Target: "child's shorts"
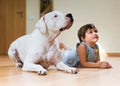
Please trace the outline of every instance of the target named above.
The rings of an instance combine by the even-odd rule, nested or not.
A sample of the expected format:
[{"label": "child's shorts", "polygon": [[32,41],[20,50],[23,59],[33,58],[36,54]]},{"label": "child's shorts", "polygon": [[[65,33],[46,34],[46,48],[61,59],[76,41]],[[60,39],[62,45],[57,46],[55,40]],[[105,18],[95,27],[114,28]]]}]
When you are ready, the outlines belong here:
[{"label": "child's shorts", "polygon": [[67,50],[62,53],[62,59],[65,64],[72,67],[79,66],[80,64],[79,57],[76,51],[76,48],[71,48]]}]

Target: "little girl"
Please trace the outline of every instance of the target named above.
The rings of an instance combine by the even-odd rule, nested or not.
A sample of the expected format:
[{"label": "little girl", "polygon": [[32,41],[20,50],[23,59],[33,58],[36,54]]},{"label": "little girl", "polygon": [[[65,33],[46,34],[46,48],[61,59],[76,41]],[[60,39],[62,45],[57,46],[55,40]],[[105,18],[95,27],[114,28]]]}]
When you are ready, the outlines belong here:
[{"label": "little girl", "polygon": [[75,67],[79,66],[89,68],[110,68],[112,67],[108,62],[104,61],[100,61],[99,50],[99,48],[97,44],[95,43],[97,42],[99,38],[98,31],[94,25],[92,24],[87,24],[83,26],[78,30],[78,36],[80,43],[77,43],[76,48],[72,48],[68,49],[61,41],[59,45],[60,49],[64,49],[65,50],[62,54],[62,58],[63,62],[69,66]]}]

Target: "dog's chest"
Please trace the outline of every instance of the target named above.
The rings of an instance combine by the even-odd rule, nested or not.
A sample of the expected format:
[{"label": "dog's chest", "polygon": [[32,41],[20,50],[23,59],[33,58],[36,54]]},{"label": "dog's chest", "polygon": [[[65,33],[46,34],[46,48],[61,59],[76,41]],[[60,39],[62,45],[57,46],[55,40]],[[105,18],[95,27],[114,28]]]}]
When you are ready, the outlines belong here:
[{"label": "dog's chest", "polygon": [[40,64],[44,67],[47,68],[51,65],[54,65],[55,58],[56,60],[57,58],[56,54],[58,50],[57,49],[56,45],[52,45],[54,46],[49,47],[46,51],[42,57],[41,62],[40,60]]},{"label": "dog's chest", "polygon": [[44,41],[44,42],[41,49],[41,53],[39,54],[40,56],[39,60],[37,60],[38,62],[37,63],[41,65],[45,68],[47,68],[51,65],[54,65],[55,61],[55,58],[56,60],[58,56],[56,56],[56,55],[58,51],[57,46],[57,44],[54,40],[50,42],[48,41]]},{"label": "dog's chest", "polygon": [[47,68],[51,65],[53,64],[49,61],[45,60],[44,60],[40,62],[40,66],[41,65],[45,68]]}]

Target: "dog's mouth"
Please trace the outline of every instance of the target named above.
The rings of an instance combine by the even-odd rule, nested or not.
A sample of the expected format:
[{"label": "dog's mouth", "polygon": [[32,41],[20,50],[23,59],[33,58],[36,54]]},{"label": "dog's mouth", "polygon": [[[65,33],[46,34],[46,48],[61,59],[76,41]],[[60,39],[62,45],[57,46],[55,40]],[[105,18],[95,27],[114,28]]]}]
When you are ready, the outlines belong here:
[{"label": "dog's mouth", "polygon": [[63,31],[70,28],[72,25],[74,21],[73,17],[71,13],[70,13],[66,15],[66,19],[67,23],[68,23],[66,27],[60,29],[59,31]]}]

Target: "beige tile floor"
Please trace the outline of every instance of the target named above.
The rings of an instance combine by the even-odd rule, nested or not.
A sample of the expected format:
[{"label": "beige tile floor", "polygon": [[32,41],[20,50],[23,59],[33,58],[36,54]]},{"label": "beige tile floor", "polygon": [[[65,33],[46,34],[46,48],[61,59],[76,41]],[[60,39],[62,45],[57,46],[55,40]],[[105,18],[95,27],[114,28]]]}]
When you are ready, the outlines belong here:
[{"label": "beige tile floor", "polygon": [[46,76],[38,75],[37,73],[25,72],[24,72],[20,69],[16,68],[13,62],[11,62],[7,56],[0,56],[0,86],[120,86],[120,57],[112,57],[102,58],[102,60],[106,60],[110,63],[112,64],[113,68],[111,69],[107,69],[89,68],[79,68],[79,70],[78,74],[70,74],[60,71],[58,71],[54,68],[56,67],[51,66],[47,75]]}]

